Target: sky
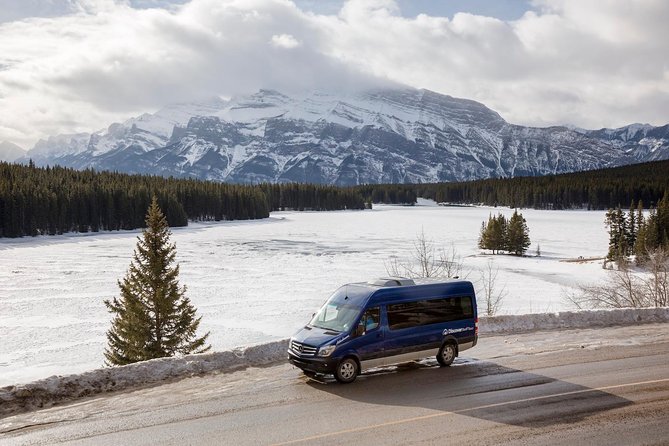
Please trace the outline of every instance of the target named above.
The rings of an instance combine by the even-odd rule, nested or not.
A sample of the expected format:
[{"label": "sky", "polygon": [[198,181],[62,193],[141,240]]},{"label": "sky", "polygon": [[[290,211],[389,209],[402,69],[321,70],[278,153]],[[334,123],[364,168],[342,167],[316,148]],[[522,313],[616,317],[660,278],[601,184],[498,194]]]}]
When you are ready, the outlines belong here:
[{"label": "sky", "polygon": [[94,131],[145,112],[152,112],[170,103],[193,101],[214,96],[231,97],[270,87],[285,92],[316,89],[339,91],[401,84],[483,102],[511,123],[536,126],[569,125],[585,128],[618,127],[637,122],[663,125],[669,122],[669,2],[664,0],[288,0],[0,0],[0,141],[7,140],[28,149],[39,139],[54,134]]}]

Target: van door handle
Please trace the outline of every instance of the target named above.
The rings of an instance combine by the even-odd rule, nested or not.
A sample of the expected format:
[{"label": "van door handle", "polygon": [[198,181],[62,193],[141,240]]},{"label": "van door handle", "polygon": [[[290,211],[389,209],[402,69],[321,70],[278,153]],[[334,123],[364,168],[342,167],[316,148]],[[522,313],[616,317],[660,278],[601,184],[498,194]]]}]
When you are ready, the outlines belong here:
[{"label": "van door handle", "polygon": [[377,333],[377,337],[376,335],[377,338],[382,338],[383,337],[382,333]]}]

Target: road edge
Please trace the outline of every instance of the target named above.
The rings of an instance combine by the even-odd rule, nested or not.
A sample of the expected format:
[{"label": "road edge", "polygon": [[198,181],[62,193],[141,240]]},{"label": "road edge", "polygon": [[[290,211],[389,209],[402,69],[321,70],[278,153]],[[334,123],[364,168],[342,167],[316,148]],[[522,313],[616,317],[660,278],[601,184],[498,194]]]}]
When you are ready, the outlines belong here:
[{"label": "road edge", "polygon": [[[226,351],[151,360],[123,366],[98,369],[78,374],[50,377],[29,383],[0,388],[0,419],[19,413],[49,407],[55,404],[103,393],[130,390],[210,373],[226,373],[254,366],[267,366],[285,361],[288,339],[281,340]],[[618,326],[669,322],[669,307],[654,308],[569,311],[554,313],[544,313],[483,317],[479,318],[480,336],[502,334]]]}]

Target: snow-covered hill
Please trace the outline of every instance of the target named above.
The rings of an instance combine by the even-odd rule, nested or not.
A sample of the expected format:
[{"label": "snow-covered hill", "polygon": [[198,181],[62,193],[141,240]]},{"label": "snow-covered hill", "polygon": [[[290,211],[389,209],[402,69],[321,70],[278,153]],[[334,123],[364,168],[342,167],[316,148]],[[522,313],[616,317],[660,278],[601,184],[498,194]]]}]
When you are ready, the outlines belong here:
[{"label": "snow-covered hill", "polygon": [[533,128],[509,124],[498,114],[476,101],[455,98],[426,90],[405,88],[364,91],[360,93],[336,94],[320,91],[288,96],[274,90],[261,90],[255,94],[225,101],[217,98],[195,103],[169,106],[153,114],[145,114],[92,134],[62,135],[39,141],[24,159],[32,158],[38,165],[59,164],[71,167],[166,175],[245,183],[272,182],[308,182],[347,185],[366,183],[411,183],[549,174],[592,169],[669,158],[669,126],[657,127],[636,124],[618,129],[584,130],[563,127]]},{"label": "snow-covered hill", "polygon": [[22,148],[14,144],[7,141],[2,141],[4,142],[0,142],[0,161],[6,161],[11,162],[24,156],[27,153]]}]

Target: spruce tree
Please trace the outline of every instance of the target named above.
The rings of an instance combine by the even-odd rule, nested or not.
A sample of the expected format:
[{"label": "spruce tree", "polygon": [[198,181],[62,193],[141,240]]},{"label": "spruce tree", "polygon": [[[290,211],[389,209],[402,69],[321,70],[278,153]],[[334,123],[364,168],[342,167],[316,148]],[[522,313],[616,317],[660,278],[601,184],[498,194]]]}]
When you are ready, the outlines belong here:
[{"label": "spruce tree", "polygon": [[498,252],[506,249],[507,241],[506,242],[508,223],[504,215],[500,213],[498,216],[493,218],[492,222],[491,239],[491,243],[493,251],[497,250]]},{"label": "spruce tree", "polygon": [[605,223],[609,228],[609,247],[607,259],[616,261],[626,256],[629,251],[627,239],[627,223],[625,215],[621,208],[617,207],[616,209],[609,209],[606,214]]},{"label": "spruce tree", "polygon": [[488,225],[484,222],[481,223],[480,233],[478,243],[478,247],[481,249],[489,249],[489,232],[490,222],[493,216],[489,216]]},{"label": "spruce tree", "polygon": [[174,265],[176,253],[176,245],[170,242],[170,233],[167,221],[154,196],[146,215],[146,228],[140,236],[128,271],[124,279],[118,282],[120,289],[120,297],[104,301],[109,311],[114,314],[111,329],[107,332],[108,346],[104,354],[108,365],[121,365],[179,354],[200,353],[211,349],[206,343],[209,332],[199,338],[196,334],[201,318],[196,316],[196,309],[185,295],[186,287],[180,287],[178,281],[179,265]]},{"label": "spruce tree", "polygon": [[636,260],[636,265],[642,265],[646,262],[647,258],[648,249],[646,245],[647,237],[647,230],[645,224],[639,228],[637,232],[637,236],[636,241],[634,247],[634,252]]},{"label": "spruce tree", "polygon": [[636,211],[633,200],[630,205],[629,211],[627,219],[627,234],[626,232],[627,241],[628,253],[632,255],[633,248],[636,241],[637,234]]},{"label": "spruce tree", "polygon": [[643,203],[640,199],[637,205],[637,215],[635,220],[637,237],[639,233],[644,226],[645,224],[645,220],[643,212]]},{"label": "spruce tree", "polygon": [[494,255],[498,251],[506,249],[506,240],[508,223],[504,215],[501,213],[494,217],[490,214],[487,224],[483,221],[481,227],[478,245],[480,249],[488,249],[492,250]]},{"label": "spruce tree", "polygon": [[669,191],[665,191],[663,198],[658,201],[656,213],[657,219],[657,231],[658,247],[669,248]]},{"label": "spruce tree", "polygon": [[510,219],[508,223],[506,242],[507,243],[506,250],[518,256],[522,256],[527,250],[530,245],[529,230],[527,226],[526,221],[522,215],[517,212],[517,209]]}]

